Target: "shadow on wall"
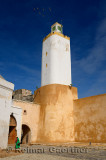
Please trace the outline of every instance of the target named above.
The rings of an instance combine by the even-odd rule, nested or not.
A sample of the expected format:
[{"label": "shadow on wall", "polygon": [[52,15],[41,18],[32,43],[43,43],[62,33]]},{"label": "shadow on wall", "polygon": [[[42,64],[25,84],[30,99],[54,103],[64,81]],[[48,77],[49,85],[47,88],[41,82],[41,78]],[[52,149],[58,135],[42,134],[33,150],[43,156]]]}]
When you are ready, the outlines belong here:
[{"label": "shadow on wall", "polygon": [[22,132],[21,137],[21,143],[24,144],[30,144],[31,135],[31,131],[29,127],[27,125],[23,124],[22,126],[22,130],[21,134]]},{"label": "shadow on wall", "polygon": [[8,140],[8,144],[15,144],[15,142],[17,134],[16,129],[17,123],[15,117],[14,118],[13,114],[11,114],[10,117],[9,129]]}]

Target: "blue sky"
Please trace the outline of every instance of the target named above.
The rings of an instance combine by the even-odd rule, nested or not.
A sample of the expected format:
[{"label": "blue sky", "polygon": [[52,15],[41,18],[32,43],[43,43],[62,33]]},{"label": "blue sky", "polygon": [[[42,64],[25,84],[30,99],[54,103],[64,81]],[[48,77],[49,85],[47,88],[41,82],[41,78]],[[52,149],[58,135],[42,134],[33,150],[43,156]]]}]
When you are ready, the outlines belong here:
[{"label": "blue sky", "polygon": [[71,52],[72,68],[72,85],[78,88],[78,96],[79,98],[106,93],[106,0],[64,0],[66,1],[55,0],[51,1],[47,0],[38,1],[40,0],[1,0],[0,3],[0,74],[7,80],[15,84],[15,90],[23,88],[28,89],[34,91],[37,85],[39,88],[41,84],[41,65],[42,45],[42,41],[45,36],[50,33],[51,25],[57,22],[62,23],[63,27],[63,33],[70,37]]}]

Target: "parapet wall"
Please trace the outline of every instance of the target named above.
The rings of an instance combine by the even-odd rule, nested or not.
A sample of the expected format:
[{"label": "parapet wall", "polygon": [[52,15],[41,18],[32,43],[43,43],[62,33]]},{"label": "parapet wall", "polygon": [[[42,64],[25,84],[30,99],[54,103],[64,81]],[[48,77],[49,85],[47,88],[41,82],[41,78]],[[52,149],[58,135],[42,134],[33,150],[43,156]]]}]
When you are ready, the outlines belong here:
[{"label": "parapet wall", "polygon": [[33,102],[33,97],[34,97],[31,91],[30,90],[22,89],[18,89],[20,90],[15,90],[13,93],[13,99],[18,100],[26,101]]}]

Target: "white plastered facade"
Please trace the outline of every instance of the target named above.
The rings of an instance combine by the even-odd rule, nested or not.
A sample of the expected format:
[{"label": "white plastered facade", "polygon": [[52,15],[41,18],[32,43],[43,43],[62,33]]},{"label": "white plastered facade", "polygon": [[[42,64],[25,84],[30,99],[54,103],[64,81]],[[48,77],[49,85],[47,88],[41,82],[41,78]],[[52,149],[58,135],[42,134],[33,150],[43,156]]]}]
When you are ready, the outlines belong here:
[{"label": "white plastered facade", "polygon": [[53,34],[47,38],[43,43],[42,58],[42,64],[41,81],[41,86],[47,85],[50,84],[57,84],[70,85],[71,83],[71,64],[70,47],[70,40],[65,38],[63,35],[63,37],[59,35],[55,34]]},{"label": "white plastered facade", "polygon": [[14,84],[11,83],[1,78],[0,79],[0,148],[4,149],[5,148],[7,147],[8,141],[9,124],[10,118],[10,110],[12,102],[12,93],[14,88]]},{"label": "white plastered facade", "polygon": [[16,125],[17,135],[21,141],[21,131],[22,117],[22,108],[21,108],[17,106],[13,106],[12,104],[10,111],[10,116],[12,114],[16,120],[17,126]]},{"label": "white plastered facade", "polygon": [[11,83],[2,78],[0,78],[0,147],[1,149],[5,149],[7,147],[8,143],[9,126],[10,118],[10,116],[12,113],[15,118],[17,123],[16,130],[17,128],[17,135],[20,139],[21,137],[21,125],[22,113],[22,109],[20,107],[16,107],[12,105],[12,93],[14,89],[14,84]]}]

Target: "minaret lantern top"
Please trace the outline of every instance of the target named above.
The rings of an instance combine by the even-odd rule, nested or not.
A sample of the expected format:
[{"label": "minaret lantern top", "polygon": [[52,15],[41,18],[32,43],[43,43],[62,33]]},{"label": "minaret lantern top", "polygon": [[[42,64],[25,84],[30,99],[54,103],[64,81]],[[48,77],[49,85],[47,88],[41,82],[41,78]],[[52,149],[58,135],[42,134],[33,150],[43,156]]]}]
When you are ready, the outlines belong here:
[{"label": "minaret lantern top", "polygon": [[51,26],[51,32],[56,32],[63,33],[63,26],[57,22]]}]

